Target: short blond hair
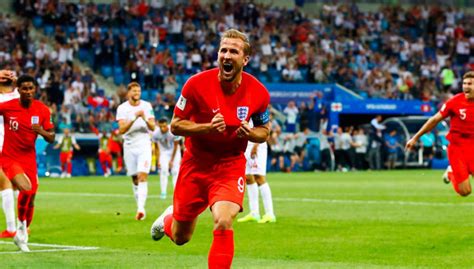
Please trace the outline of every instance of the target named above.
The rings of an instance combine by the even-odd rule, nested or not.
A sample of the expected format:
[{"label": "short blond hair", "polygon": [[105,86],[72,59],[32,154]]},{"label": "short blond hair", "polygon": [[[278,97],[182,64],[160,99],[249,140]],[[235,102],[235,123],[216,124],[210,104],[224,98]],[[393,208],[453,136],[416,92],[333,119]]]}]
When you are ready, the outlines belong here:
[{"label": "short blond hair", "polygon": [[139,87],[139,88],[141,87],[139,83],[135,82],[132,82],[128,84],[127,87],[127,91],[129,91],[134,87]]},{"label": "short blond hair", "polygon": [[463,75],[463,80],[466,79],[470,78],[474,78],[474,71],[470,71],[466,73]]},{"label": "short blond hair", "polygon": [[221,43],[224,38],[230,38],[239,39],[243,41],[244,43],[244,55],[246,56],[250,55],[251,51],[251,48],[249,39],[247,35],[235,29],[230,29],[226,31],[225,31],[221,37],[220,41]]}]

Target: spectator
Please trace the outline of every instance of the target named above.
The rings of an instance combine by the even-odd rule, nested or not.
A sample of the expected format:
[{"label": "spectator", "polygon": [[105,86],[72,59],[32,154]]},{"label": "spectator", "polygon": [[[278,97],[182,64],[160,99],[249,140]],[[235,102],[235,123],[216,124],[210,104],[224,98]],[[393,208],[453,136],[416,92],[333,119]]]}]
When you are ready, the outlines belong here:
[{"label": "spectator", "polygon": [[289,101],[287,105],[283,111],[286,117],[286,131],[292,133],[296,132],[296,128],[297,120],[299,112],[297,107],[296,106],[294,101]]}]

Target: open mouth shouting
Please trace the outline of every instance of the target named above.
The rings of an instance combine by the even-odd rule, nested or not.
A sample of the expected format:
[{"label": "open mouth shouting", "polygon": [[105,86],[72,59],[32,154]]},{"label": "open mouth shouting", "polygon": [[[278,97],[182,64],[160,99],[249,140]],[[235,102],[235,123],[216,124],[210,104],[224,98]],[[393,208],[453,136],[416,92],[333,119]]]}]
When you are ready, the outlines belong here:
[{"label": "open mouth shouting", "polygon": [[222,68],[221,72],[223,73],[223,76],[226,80],[231,78],[233,75],[234,67],[232,63],[230,62],[226,62],[222,63]]}]

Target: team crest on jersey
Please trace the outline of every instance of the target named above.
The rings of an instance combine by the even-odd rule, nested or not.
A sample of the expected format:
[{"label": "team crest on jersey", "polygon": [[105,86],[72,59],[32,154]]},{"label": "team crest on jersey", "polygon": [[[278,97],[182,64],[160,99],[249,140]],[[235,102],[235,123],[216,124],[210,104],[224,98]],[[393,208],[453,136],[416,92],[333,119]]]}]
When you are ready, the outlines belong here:
[{"label": "team crest on jersey", "polygon": [[247,106],[241,106],[237,107],[237,118],[242,121],[243,120],[245,120],[247,118],[249,110],[249,107]]},{"label": "team crest on jersey", "polygon": [[31,124],[39,124],[39,116],[32,116],[31,119]]}]

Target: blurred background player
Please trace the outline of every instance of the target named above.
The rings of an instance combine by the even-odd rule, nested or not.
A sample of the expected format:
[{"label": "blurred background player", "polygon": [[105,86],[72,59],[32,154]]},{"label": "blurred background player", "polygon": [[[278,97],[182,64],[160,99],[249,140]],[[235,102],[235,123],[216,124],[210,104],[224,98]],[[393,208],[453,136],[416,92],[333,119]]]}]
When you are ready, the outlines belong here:
[{"label": "blurred background player", "polygon": [[25,75],[19,77],[17,82],[20,99],[16,99],[0,104],[0,114],[3,114],[5,122],[8,122],[8,128],[5,128],[5,138],[1,162],[5,173],[8,178],[13,181],[20,190],[18,201],[18,221],[17,232],[14,238],[15,244],[19,247],[21,251],[28,252],[28,235],[27,230],[31,223],[33,218],[34,208],[34,202],[38,186],[38,182],[36,156],[35,144],[37,136],[40,135],[49,143],[53,143],[55,138],[54,127],[51,121],[50,111],[46,105],[34,99],[37,86],[35,79],[30,76]]},{"label": "blurred background player", "polygon": [[64,177],[70,178],[72,173],[72,161],[74,149],[80,150],[80,146],[78,145],[74,136],[67,127],[63,130],[63,134],[60,138],[58,142],[59,143],[54,146],[54,150],[60,148],[60,161],[62,174],[61,172],[61,178],[66,178]]},{"label": "blurred background player", "polygon": [[116,159],[116,164],[117,164],[115,172],[118,173],[122,172],[123,168],[123,164],[122,145],[122,138],[118,129],[116,129],[111,132],[108,145],[109,147],[110,153],[112,160],[115,155]]},{"label": "blurred background player", "polygon": [[[2,168],[2,164],[0,161],[0,191],[2,199],[2,207],[5,215],[6,221],[6,229],[0,233],[0,238],[13,238],[16,233],[15,215],[14,200],[14,196],[13,187],[10,181],[3,172]],[[13,71],[7,70],[0,70],[0,103],[2,103],[15,99],[19,98],[19,94],[17,90],[13,86],[16,81],[16,77]],[[1,157],[4,140],[4,122],[3,115],[0,115],[0,159]]]},{"label": "blurred background player", "polygon": [[450,143],[448,147],[448,157],[450,165],[446,173],[456,192],[462,196],[468,196],[472,191],[469,180],[470,176],[474,175],[474,146],[474,71],[469,71],[463,77],[462,88],[463,92],[456,95],[448,100],[442,107],[439,112],[432,116],[406,144],[406,150],[412,150],[422,135],[430,131],[437,126],[437,124],[447,117],[450,117],[450,129],[447,138]]},{"label": "blurred background player", "polygon": [[155,146],[157,159],[158,159],[158,168],[160,172],[160,183],[161,191],[160,198],[165,199],[167,195],[168,178],[171,171],[173,186],[174,190],[178,176],[179,167],[181,160],[181,150],[180,143],[181,137],[172,134],[166,118],[163,118],[158,121],[158,128],[153,132],[152,141],[158,144]]},{"label": "blurred background player", "polygon": [[[266,172],[268,149],[267,141],[261,144],[249,142],[245,154],[247,162],[246,167],[246,176],[247,192],[248,196],[250,213],[236,221],[243,222],[255,221],[259,223],[263,223],[276,222],[276,218],[274,214],[271,189],[266,181]],[[260,219],[259,204],[259,190],[262,197],[265,212],[264,216]]]},{"label": "blurred background player", "polygon": [[133,82],[127,85],[128,101],[125,102],[118,106],[116,116],[119,126],[119,132],[123,135],[124,157],[127,171],[127,175],[132,177],[134,194],[137,204],[137,213],[135,218],[138,220],[144,220],[146,216],[145,207],[148,190],[147,178],[150,171],[152,155],[150,132],[155,129],[154,111],[150,103],[141,99],[141,88],[138,83]]},{"label": "blurred background player", "polygon": [[106,130],[103,130],[102,132],[98,134],[99,138],[99,144],[98,155],[100,164],[104,174],[104,177],[109,177],[112,173],[112,156],[110,152],[110,138],[108,135]]}]

